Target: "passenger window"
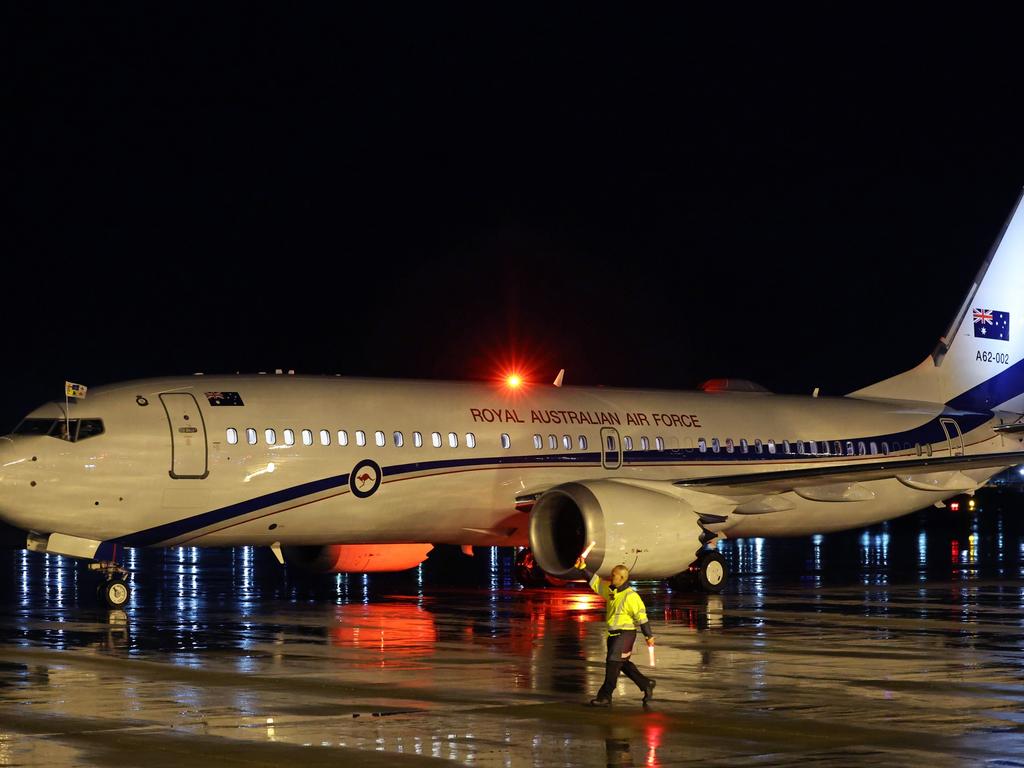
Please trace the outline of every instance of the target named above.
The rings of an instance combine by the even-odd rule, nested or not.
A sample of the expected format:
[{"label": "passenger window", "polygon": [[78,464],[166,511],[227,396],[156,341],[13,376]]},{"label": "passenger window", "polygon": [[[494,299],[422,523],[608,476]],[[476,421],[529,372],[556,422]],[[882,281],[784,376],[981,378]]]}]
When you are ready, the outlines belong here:
[{"label": "passenger window", "polygon": [[755,439],[754,445],[756,454],[763,454],[763,442],[759,439]]},{"label": "passenger window", "polygon": [[234,428],[228,428],[226,435],[227,443],[230,445],[236,445],[238,442],[238,431]]},{"label": "passenger window", "polygon": [[743,454],[749,454],[749,445],[747,439],[740,439],[740,449]]},{"label": "passenger window", "polygon": [[355,439],[357,446],[362,447],[366,445],[366,436],[364,430],[357,430],[355,433]]},{"label": "passenger window", "polygon": [[265,440],[268,445],[276,445],[276,434],[275,430],[269,428],[265,430]]},{"label": "passenger window", "polygon": [[448,440],[450,448],[457,448],[459,443],[458,442],[458,438],[456,433],[450,432],[448,436]]},{"label": "passenger window", "polygon": [[293,430],[289,429],[285,429],[283,432],[284,444],[287,446],[291,446],[295,444],[295,439]]},{"label": "passenger window", "polygon": [[555,435],[548,435],[548,445],[549,449],[554,450],[557,448],[557,439]]},{"label": "passenger window", "polygon": [[783,440],[783,454],[791,454],[791,443],[787,440]]},{"label": "passenger window", "polygon": [[587,450],[588,446],[588,441],[586,436],[580,435],[579,438],[579,446],[580,450]]},{"label": "passenger window", "polygon": [[933,451],[932,444],[928,443],[927,445],[926,443],[926,454],[929,458],[933,455]]},{"label": "passenger window", "polygon": [[543,440],[541,435],[535,434],[533,437],[534,447],[539,450],[543,448]]},{"label": "passenger window", "polygon": [[833,454],[839,456],[843,456],[842,444],[838,441],[833,441]]},{"label": "passenger window", "polygon": [[726,452],[730,454],[734,453],[735,449],[734,442],[732,438],[727,438],[725,442],[726,448]]},{"label": "passenger window", "polygon": [[255,445],[257,442],[257,431],[253,428],[246,428],[246,435],[247,441],[249,445]]},{"label": "passenger window", "polygon": [[641,451],[649,451],[649,439],[645,436],[641,436],[640,441]]},{"label": "passenger window", "polygon": [[660,451],[664,451],[665,447],[664,440],[662,437],[656,437],[656,450]]},{"label": "passenger window", "polygon": [[572,450],[572,441],[570,435],[562,435],[562,441],[563,449],[567,451]]},{"label": "passenger window", "polygon": [[711,446],[712,452],[716,454],[720,452],[720,442],[718,438],[712,438]]},{"label": "passenger window", "polygon": [[413,441],[414,447],[418,448],[422,447],[423,443],[422,435],[419,431],[414,431],[413,436]]},{"label": "passenger window", "polygon": [[777,451],[776,444],[774,440],[770,439],[767,442],[767,446],[769,455],[775,455]]},{"label": "passenger window", "polygon": [[343,447],[348,446],[349,442],[348,434],[346,430],[338,430],[338,444]]},{"label": "passenger window", "polygon": [[846,455],[851,456],[855,455],[854,445],[852,441],[847,441],[846,446]]},{"label": "passenger window", "polygon": [[320,442],[322,446],[330,446],[330,433],[327,429],[322,429],[319,434],[320,436]]},{"label": "passenger window", "polygon": [[801,441],[797,441],[797,451],[798,455],[805,455],[805,444]]},{"label": "passenger window", "polygon": [[870,441],[869,448],[871,455],[877,455],[878,452],[877,445],[874,441]]},{"label": "passenger window", "polygon": [[888,443],[883,441],[881,444],[881,448],[882,454],[883,455],[887,456],[889,452],[889,447]]},{"label": "passenger window", "polygon": [[921,446],[919,443],[915,443],[915,448],[917,456],[921,456],[922,455],[922,451]]},{"label": "passenger window", "polygon": [[466,444],[468,448],[473,449],[476,445],[476,441],[474,433],[466,433]]},{"label": "passenger window", "polygon": [[377,447],[382,447],[386,444],[385,434],[381,431],[375,431],[374,435],[375,439],[375,443]]},{"label": "passenger window", "polygon": [[705,438],[702,437],[697,439],[697,448],[700,453],[707,453],[707,443]]},{"label": "passenger window", "polygon": [[442,444],[442,440],[440,432],[431,432],[432,445],[436,448],[440,448]]},{"label": "passenger window", "polygon": [[862,441],[858,441],[858,455],[867,455],[867,449],[865,443]]},{"label": "passenger window", "polygon": [[400,431],[395,431],[393,434],[393,439],[395,447],[403,447],[404,443],[404,434]]},{"label": "passenger window", "polygon": [[307,429],[303,429],[301,433],[303,444],[306,446],[311,446],[313,443],[313,438],[311,430]]},{"label": "passenger window", "polygon": [[501,434],[501,447],[508,450],[511,446],[511,437],[506,433]]},{"label": "passenger window", "polygon": [[623,441],[624,446],[624,450],[629,451],[633,451],[633,441],[631,436],[624,436]]}]

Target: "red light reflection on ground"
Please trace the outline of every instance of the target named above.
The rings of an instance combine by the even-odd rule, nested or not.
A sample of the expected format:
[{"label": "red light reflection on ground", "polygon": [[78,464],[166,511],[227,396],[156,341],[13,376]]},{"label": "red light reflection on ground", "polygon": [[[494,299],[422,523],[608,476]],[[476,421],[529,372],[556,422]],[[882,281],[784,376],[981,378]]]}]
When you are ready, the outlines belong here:
[{"label": "red light reflection on ground", "polygon": [[434,617],[418,604],[351,604],[339,606],[336,613],[337,625],[329,629],[330,642],[335,646],[357,648],[365,650],[375,649],[379,651],[379,663],[385,667],[395,662],[434,653],[438,637]]}]

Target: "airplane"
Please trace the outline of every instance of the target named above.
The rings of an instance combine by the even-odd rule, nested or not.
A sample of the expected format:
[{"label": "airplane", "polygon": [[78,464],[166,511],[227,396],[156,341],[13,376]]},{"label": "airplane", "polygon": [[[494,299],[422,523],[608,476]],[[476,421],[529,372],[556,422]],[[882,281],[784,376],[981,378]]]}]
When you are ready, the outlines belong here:
[{"label": "airplane", "polygon": [[1020,199],[937,348],[915,368],[841,397],[777,395],[746,381],[714,380],[695,392],[563,386],[520,381],[466,382],[387,380],[271,374],[221,376],[197,375],[131,381],[88,389],[69,386],[71,397],[37,407],[0,444],[0,519],[23,532],[28,550],[83,559],[102,576],[100,598],[114,609],[129,598],[128,573],[119,563],[124,547],[270,546],[278,560],[329,573],[405,570],[422,563],[435,544],[524,547],[519,562],[528,580],[572,579],[577,557],[586,550],[587,567],[605,577],[621,562],[635,579],[690,578],[704,591],[719,592],[726,582],[726,564],[715,545],[727,538],[807,535],[868,526],[977,490],[998,472],[1024,462],[1024,207]]}]

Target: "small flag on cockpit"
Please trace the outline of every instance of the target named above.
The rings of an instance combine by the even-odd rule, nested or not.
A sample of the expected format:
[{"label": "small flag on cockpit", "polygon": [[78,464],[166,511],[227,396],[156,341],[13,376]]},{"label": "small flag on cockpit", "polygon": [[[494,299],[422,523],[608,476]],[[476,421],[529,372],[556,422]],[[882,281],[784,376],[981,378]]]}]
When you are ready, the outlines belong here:
[{"label": "small flag on cockpit", "polygon": [[67,397],[82,398],[86,398],[87,386],[67,381],[65,383],[65,391]]},{"label": "small flag on cockpit", "polygon": [[206,392],[205,394],[211,406],[243,406],[244,404],[240,395],[238,392]]}]

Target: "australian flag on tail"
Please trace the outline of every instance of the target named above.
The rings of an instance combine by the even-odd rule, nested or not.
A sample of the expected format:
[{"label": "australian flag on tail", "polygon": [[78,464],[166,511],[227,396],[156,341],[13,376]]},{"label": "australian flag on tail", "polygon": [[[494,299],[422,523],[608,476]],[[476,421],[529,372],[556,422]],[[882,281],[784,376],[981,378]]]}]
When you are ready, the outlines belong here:
[{"label": "australian flag on tail", "polygon": [[976,308],[973,313],[974,331],[974,337],[986,338],[1009,341],[1009,324],[1010,316],[1008,312]]}]

